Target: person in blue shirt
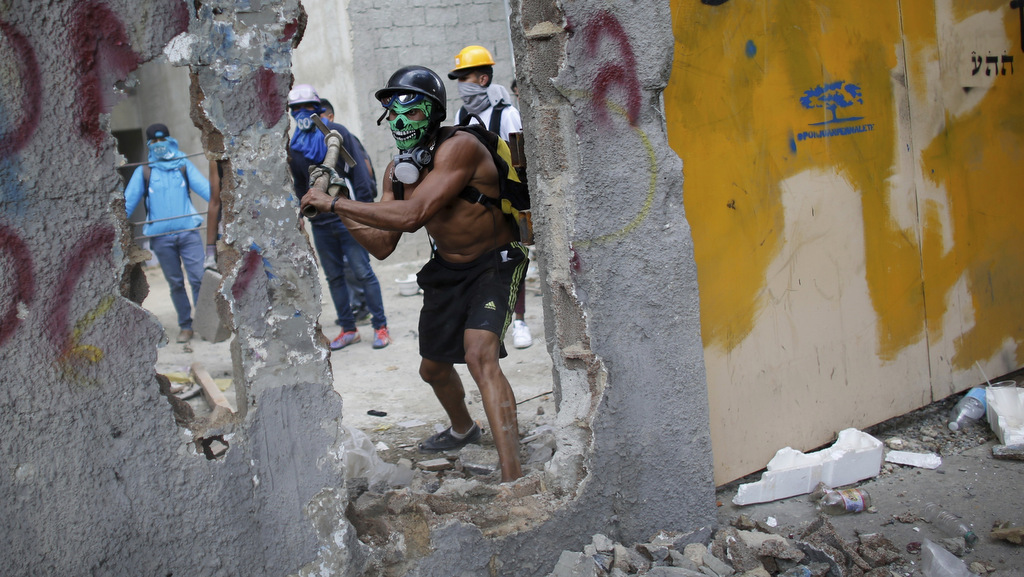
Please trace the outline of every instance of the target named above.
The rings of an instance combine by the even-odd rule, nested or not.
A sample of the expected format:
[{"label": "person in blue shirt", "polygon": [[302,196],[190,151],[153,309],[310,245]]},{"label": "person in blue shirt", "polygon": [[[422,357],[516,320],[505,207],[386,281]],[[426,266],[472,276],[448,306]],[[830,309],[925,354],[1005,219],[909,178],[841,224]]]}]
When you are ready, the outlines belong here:
[{"label": "person in blue shirt", "polygon": [[[378,349],[388,346],[392,341],[388,330],[379,281],[371,268],[369,253],[352,235],[336,214],[322,212],[310,219],[314,244],[326,277],[341,331],[330,343],[330,350],[337,350],[361,341],[351,305],[344,267],[349,266],[362,286],[374,333],[373,348]],[[298,84],[289,92],[288,103],[290,112],[297,124],[289,144],[289,163],[296,195],[301,200],[310,187],[309,168],[323,162],[328,149],[323,136],[310,119],[313,114],[323,114],[324,110],[320,97],[310,84]],[[349,167],[340,158],[334,168],[349,184],[351,199],[371,204],[377,191],[370,174],[361,143],[342,125],[326,121],[326,126],[340,134],[356,165]]]},{"label": "person in blue shirt", "polygon": [[176,311],[179,328],[178,343],[188,343],[193,335],[190,301],[185,287],[186,273],[191,287],[193,302],[198,298],[204,269],[204,246],[199,230],[204,220],[192,204],[190,190],[206,200],[211,199],[209,182],[196,167],[179,152],[177,142],[164,124],[156,123],[147,128],[148,163],[136,169],[125,188],[125,204],[129,217],[141,201],[146,210],[146,223],[143,228],[143,234],[150,239],[150,248],[157,258],[170,289],[171,298]]}]

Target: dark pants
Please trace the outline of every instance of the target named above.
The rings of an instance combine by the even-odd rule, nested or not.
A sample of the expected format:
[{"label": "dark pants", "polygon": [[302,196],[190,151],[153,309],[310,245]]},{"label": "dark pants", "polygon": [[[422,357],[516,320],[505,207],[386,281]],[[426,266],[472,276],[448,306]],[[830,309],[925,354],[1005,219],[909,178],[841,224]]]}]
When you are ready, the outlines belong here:
[{"label": "dark pants", "polygon": [[314,243],[327,280],[337,316],[337,322],[344,331],[351,331],[356,329],[355,320],[349,297],[349,291],[345,276],[345,266],[350,267],[356,279],[361,283],[364,290],[367,308],[373,316],[372,323],[374,330],[387,324],[384,311],[380,285],[370,265],[369,254],[352,236],[339,220],[322,225],[313,224],[312,228]]}]

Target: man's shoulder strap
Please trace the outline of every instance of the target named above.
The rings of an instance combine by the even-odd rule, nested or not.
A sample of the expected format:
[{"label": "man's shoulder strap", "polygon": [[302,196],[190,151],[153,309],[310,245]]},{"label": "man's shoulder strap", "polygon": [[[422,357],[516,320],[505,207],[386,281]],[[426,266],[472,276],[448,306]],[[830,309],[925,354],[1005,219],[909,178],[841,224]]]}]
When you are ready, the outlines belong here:
[{"label": "man's shoulder strap", "polygon": [[501,123],[503,112],[503,110],[509,106],[509,104],[503,101],[501,101],[494,105],[491,114],[489,121],[488,128],[490,131],[500,135],[501,133]]}]

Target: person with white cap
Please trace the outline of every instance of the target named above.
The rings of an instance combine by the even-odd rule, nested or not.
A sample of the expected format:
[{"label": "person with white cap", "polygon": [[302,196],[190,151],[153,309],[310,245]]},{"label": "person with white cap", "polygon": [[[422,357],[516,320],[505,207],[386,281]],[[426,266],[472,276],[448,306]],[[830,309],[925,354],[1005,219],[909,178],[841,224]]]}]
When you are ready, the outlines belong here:
[{"label": "person with white cap", "polygon": [[[391,344],[379,281],[371,267],[368,251],[354,238],[336,214],[320,213],[310,219],[314,244],[327,280],[341,332],[330,343],[330,350],[338,350],[359,342],[361,338],[356,326],[345,275],[345,267],[349,266],[362,286],[374,333],[373,348],[380,349]],[[312,115],[325,113],[322,101],[314,88],[307,84],[298,84],[289,92],[288,105],[297,126],[289,143],[289,164],[296,194],[300,201],[310,188],[309,169],[323,162],[328,152],[324,137],[313,123]],[[376,191],[375,185],[370,175],[361,144],[344,126],[330,121],[324,121],[328,129],[338,131],[356,166],[349,166],[340,158],[334,168],[349,184],[351,199],[372,204]]]}]

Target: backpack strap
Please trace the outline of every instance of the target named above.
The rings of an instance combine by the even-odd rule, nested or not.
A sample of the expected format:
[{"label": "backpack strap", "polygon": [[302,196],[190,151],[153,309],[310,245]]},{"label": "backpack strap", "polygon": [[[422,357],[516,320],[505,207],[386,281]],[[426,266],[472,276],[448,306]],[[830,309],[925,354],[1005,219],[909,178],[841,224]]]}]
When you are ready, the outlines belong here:
[{"label": "backpack strap", "polygon": [[504,109],[510,105],[502,101],[493,106],[492,112],[489,121],[488,130],[501,136],[501,122]]},{"label": "backpack strap", "polygon": [[486,206],[501,207],[499,200],[485,195],[475,188],[476,187],[468,186],[459,193],[458,197],[470,203],[478,203]]},{"label": "backpack strap", "polygon": [[148,194],[149,182],[152,169],[148,164],[143,166],[143,194],[142,201],[145,207],[147,215],[147,219],[149,213]]}]

